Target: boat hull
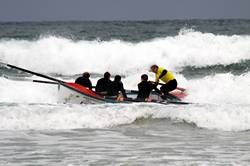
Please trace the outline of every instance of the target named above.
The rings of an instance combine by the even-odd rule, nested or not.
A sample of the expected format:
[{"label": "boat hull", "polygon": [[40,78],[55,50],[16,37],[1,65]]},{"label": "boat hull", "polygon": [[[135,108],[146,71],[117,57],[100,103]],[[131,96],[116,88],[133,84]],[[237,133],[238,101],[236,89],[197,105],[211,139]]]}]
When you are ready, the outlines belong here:
[{"label": "boat hull", "polygon": [[66,83],[60,84],[59,82],[58,87],[59,97],[59,102],[65,103],[80,104],[91,104],[106,103],[105,99],[92,91],[86,88],[74,83]]},{"label": "boat hull", "polygon": [[[97,94],[93,91],[86,88],[78,84],[74,83],[59,83],[58,86],[59,98],[59,102],[65,103],[80,104],[91,104],[112,103],[125,103],[140,102],[144,102],[136,100],[137,95],[139,91],[131,91],[127,92],[128,100],[122,101],[118,101],[114,99],[110,98],[106,98]],[[186,96],[186,94],[182,92],[174,91],[165,99],[161,99],[163,98],[158,94],[156,92],[152,92],[150,96],[152,100],[152,102],[157,103],[170,103],[170,101],[174,101],[175,102],[179,101]]]}]

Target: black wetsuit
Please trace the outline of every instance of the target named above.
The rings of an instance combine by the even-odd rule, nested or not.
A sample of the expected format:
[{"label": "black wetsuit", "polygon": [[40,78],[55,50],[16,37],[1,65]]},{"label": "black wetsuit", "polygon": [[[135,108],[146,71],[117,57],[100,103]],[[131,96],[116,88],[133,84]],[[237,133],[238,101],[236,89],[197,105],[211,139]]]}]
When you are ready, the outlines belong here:
[{"label": "black wetsuit", "polygon": [[124,98],[127,98],[127,96],[125,92],[125,90],[123,86],[123,83],[120,81],[112,81],[109,85],[107,91],[108,91],[107,95],[110,96],[115,96],[117,97],[119,93],[119,91],[121,92]]},{"label": "black wetsuit", "polygon": [[156,85],[147,81],[143,81],[138,84],[138,89],[139,91],[137,97],[138,100],[142,100],[145,101],[145,99],[149,97],[150,94],[153,89],[157,92],[160,93],[160,90],[156,88]]},{"label": "black wetsuit", "polygon": [[107,94],[108,88],[110,85],[112,81],[108,79],[102,78],[98,80],[96,86],[95,91],[98,93],[105,95]]},{"label": "black wetsuit", "polygon": [[76,83],[88,88],[91,90],[92,90],[92,84],[90,80],[90,79],[84,77],[80,77],[76,79],[75,82]]},{"label": "black wetsuit", "polygon": [[160,87],[162,88],[160,88],[162,92],[166,95],[171,91],[174,91],[172,90],[176,89],[177,85],[177,82],[175,78],[174,80],[172,80],[165,84]]}]

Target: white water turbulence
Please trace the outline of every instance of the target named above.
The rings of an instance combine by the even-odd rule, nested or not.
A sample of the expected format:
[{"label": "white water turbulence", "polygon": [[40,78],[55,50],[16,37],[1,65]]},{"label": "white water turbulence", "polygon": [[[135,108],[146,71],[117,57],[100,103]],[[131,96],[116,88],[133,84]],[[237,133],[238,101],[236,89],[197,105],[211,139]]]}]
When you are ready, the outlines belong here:
[{"label": "white water turbulence", "polygon": [[192,124],[202,128],[213,129],[228,131],[244,131],[250,129],[250,99],[247,97],[250,90],[250,86],[247,84],[250,77],[250,72],[244,76],[234,76],[230,74],[220,74],[213,76],[209,76],[205,78],[186,81],[189,95],[185,100],[195,103],[194,104],[182,106],[178,105],[173,105],[165,106],[154,104],[119,104],[83,105],[57,104],[57,87],[53,85],[36,84],[31,82],[14,81],[1,78],[0,83],[1,83],[0,104],[2,102],[0,114],[1,114],[0,125],[1,130],[23,130],[32,129],[36,130],[53,129],[53,130],[62,129],[91,128],[104,128],[127,124],[130,124],[141,118],[150,119],[159,119],[166,118],[176,122]]},{"label": "white water turbulence", "polygon": [[96,128],[102,129],[115,127],[136,123],[137,121],[155,119],[164,119],[173,123],[195,126],[206,129],[212,129],[226,131],[245,131],[250,129],[250,114],[249,105],[212,104],[176,105],[165,106],[156,104],[110,104],[88,105],[53,104],[10,104],[1,104],[0,115],[0,130],[63,130],[67,129]]},{"label": "white water turbulence", "polygon": [[35,83],[31,82],[21,81],[15,81],[0,77],[0,102],[13,103],[57,103],[57,94],[58,94],[56,85],[40,84]]},{"label": "white water turbulence", "polygon": [[107,41],[75,41],[61,37],[50,36],[42,37],[38,40],[33,41],[21,40],[8,40],[4,39],[0,40],[0,57],[1,61],[33,70],[39,72],[48,73],[71,74],[81,73],[86,70],[98,73],[102,73],[107,70],[113,73],[123,74],[128,75],[132,72],[145,72],[152,63],[156,63],[163,66],[167,66],[169,70],[176,70],[184,66],[194,66],[199,67],[219,64],[226,65],[250,59],[250,36],[244,35],[235,35],[231,36],[217,35],[210,33],[203,33],[190,30],[181,30],[178,36],[165,37],[137,43],[131,43],[117,40]]},{"label": "white water turbulence", "polygon": [[116,104],[85,105],[57,104],[57,90],[55,85],[51,85],[37,84],[29,82],[14,81],[3,78],[0,80],[1,84],[1,90],[0,97],[2,105],[0,110],[0,130],[24,130],[31,129],[35,130],[54,129],[52,130],[63,129],[90,128],[107,128],[115,126],[134,123],[138,119],[144,118],[145,119],[171,119],[173,122],[193,124],[198,127],[210,129],[214,129],[228,131],[244,131],[250,129],[250,100],[247,96],[250,89],[249,83],[250,73],[243,76],[234,76],[230,74],[220,74],[204,78],[186,81],[189,95],[185,100],[195,103],[194,104],[182,106],[178,105],[173,105],[165,106],[154,104]]},{"label": "white water turbulence", "polygon": [[195,79],[187,81],[188,90],[189,94],[187,98],[192,101],[194,102],[201,103],[207,103],[222,104],[220,103],[229,104],[250,104],[250,99],[249,95],[250,89],[250,74],[248,71],[248,73],[237,76],[230,74],[232,73],[220,74],[212,75],[204,77],[205,78]]},{"label": "white water turbulence", "polygon": [[63,129],[93,128],[107,128],[120,125],[129,124],[133,123],[137,118],[149,118],[158,112],[156,110],[155,104],[109,104],[91,105],[87,105],[53,104],[48,105],[42,104],[9,104],[2,107],[0,111],[0,130],[27,130],[34,129],[32,130]]},{"label": "white water turbulence", "polygon": [[[137,85],[140,80],[140,75],[144,73],[148,73],[152,81],[154,75],[148,72],[149,66],[154,63],[173,71],[181,87],[187,88],[188,97],[184,100],[193,103],[192,105],[178,106],[172,105],[166,106],[154,104],[112,104],[90,105],[75,105],[58,103],[57,89],[57,85],[39,84],[23,81],[9,80],[0,76],[0,130],[27,130],[32,129],[37,130],[50,129],[54,130],[61,129],[92,128],[106,128],[134,123],[138,119],[169,119],[177,123],[187,123],[202,128],[229,131],[241,131],[250,130],[250,73],[247,72],[241,75],[234,75],[231,73],[217,73],[198,78],[188,79],[178,71],[185,66],[204,67],[214,65],[228,65],[246,60],[250,60],[250,36],[227,36],[204,33],[187,30],[183,30],[176,36],[154,39],[154,40],[137,43],[131,43],[117,40],[109,41],[74,41],[65,38],[52,36],[44,37],[34,41],[20,40],[8,40],[4,39],[0,40],[0,61],[11,64],[37,72],[46,74],[53,73],[67,75],[73,75],[88,71],[101,74],[108,70],[113,74],[120,74],[125,75],[123,82],[126,89],[137,89]],[[92,81],[95,83],[97,78]]]}]

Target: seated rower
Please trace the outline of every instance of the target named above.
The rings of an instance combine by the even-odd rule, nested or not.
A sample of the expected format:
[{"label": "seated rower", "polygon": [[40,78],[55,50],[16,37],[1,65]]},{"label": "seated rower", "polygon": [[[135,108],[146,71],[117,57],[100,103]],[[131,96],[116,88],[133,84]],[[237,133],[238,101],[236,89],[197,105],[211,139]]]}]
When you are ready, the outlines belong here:
[{"label": "seated rower", "polygon": [[152,99],[150,98],[150,94],[153,89],[157,92],[159,93],[159,90],[157,89],[155,84],[151,82],[148,81],[148,75],[144,74],[142,75],[141,76],[141,81],[138,85],[138,88],[139,92],[138,90],[137,100],[140,101],[146,101],[150,102]]},{"label": "seated rower", "polygon": [[75,80],[75,84],[76,83],[85,87],[91,90],[92,90],[92,84],[89,78],[90,78],[90,74],[88,72],[84,72],[81,77],[79,77]]},{"label": "seated rower", "polygon": [[110,76],[111,76],[109,72],[105,72],[104,75],[104,77],[98,80],[96,86],[95,90],[98,94],[103,95],[107,95],[108,85],[109,87],[111,83]]},{"label": "seated rower", "polygon": [[121,80],[121,76],[120,75],[116,75],[114,79],[115,80],[111,82],[111,85],[110,83],[107,89],[107,93],[108,91],[107,96],[110,98],[114,98],[118,101],[123,101],[125,97],[126,99],[127,97],[125,90],[123,86],[123,84]]}]

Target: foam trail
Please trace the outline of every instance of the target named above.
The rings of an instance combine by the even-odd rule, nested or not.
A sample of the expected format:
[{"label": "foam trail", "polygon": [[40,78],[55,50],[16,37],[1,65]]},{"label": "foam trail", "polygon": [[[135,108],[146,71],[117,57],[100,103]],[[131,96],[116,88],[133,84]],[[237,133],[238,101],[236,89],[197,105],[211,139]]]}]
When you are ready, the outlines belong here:
[{"label": "foam trail", "polygon": [[0,42],[0,59],[5,62],[13,64],[39,72],[46,73],[76,74],[86,70],[97,73],[102,73],[107,70],[113,73],[125,74],[128,75],[132,72],[142,72],[148,69],[149,65],[156,63],[167,67],[171,70],[176,70],[185,66],[196,66],[198,67],[219,64],[225,65],[250,59],[249,53],[250,51],[250,36],[243,36],[235,35],[231,36],[217,35],[210,33],[204,33],[192,31],[187,31],[183,30],[177,36],[171,37],[160,38],[149,41],[137,43],[131,43],[117,40],[109,41],[74,41],[64,38],[51,36],[42,38],[36,41],[18,40],[6,40],[2,39]]},{"label": "foam trail", "polygon": [[90,128],[104,128],[117,127],[115,126],[130,124],[134,122],[138,119],[166,119],[170,120],[174,123],[187,123],[198,126],[198,127],[208,129],[213,129],[227,131],[245,131],[250,129],[250,114],[249,105],[234,105],[222,104],[218,105],[214,104],[206,105],[179,106],[169,105],[168,107],[155,104],[121,104],[85,105],[65,105],[67,104],[60,105],[24,104],[19,104],[17,105],[8,105],[0,106],[0,130],[62,130],[67,129]]},{"label": "foam trail", "polygon": [[154,118],[169,118],[174,121],[179,122],[183,122],[195,125],[198,127],[212,130],[217,129],[215,130],[230,131],[246,131],[250,129],[250,112],[249,108],[250,104],[244,105],[227,104],[221,103],[223,104],[197,104],[190,107],[176,107],[174,111],[170,109],[166,110],[163,106],[158,113],[154,115]]},{"label": "foam trail", "polygon": [[58,129],[66,129],[89,128],[106,128],[116,126],[123,124],[129,124],[135,121],[139,117],[143,117],[147,118],[152,114],[152,110],[150,110],[150,107],[146,108],[140,109],[141,106],[136,104],[135,105],[121,104],[117,105],[113,104],[97,105],[57,105],[43,105],[39,104],[35,105],[20,104],[16,106],[7,106],[1,107],[0,112],[0,130],[27,130],[34,129],[38,130],[51,129],[57,130]]},{"label": "foam trail", "polygon": [[43,84],[39,84],[31,82],[19,81],[14,81],[5,79],[0,77],[0,102],[22,103],[57,103],[57,88],[55,85]]}]

